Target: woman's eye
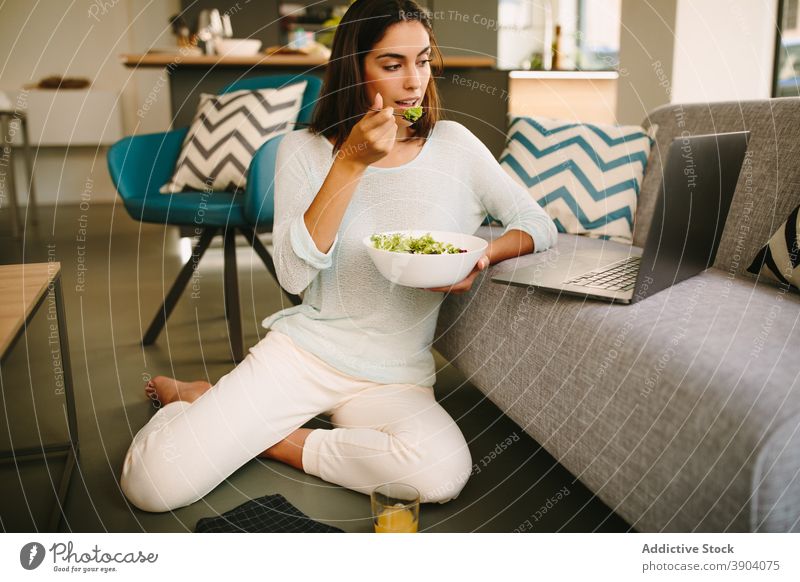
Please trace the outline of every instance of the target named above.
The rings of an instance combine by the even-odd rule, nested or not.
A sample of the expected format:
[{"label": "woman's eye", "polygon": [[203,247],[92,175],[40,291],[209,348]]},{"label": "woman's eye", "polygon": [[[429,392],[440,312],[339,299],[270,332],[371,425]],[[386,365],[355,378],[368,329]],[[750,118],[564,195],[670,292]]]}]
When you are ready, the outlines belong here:
[{"label": "woman's eye", "polygon": [[[396,65],[389,65],[384,67],[385,70],[390,71],[395,71],[402,67],[402,65],[398,64],[394,64]],[[426,64],[431,62],[431,58],[426,60],[418,61],[417,65],[421,67],[426,65]]]}]

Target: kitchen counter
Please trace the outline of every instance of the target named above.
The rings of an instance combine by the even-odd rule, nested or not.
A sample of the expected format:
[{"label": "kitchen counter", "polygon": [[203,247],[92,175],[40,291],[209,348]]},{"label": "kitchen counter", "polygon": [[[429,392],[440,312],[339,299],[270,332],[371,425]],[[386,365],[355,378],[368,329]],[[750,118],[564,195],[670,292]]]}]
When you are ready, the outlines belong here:
[{"label": "kitchen counter", "polygon": [[[152,53],[143,54],[124,54],[119,57],[124,66],[132,68],[195,67],[211,68],[226,67],[313,67],[327,64],[328,59],[320,56],[310,56],[298,54],[277,54],[267,55],[263,53],[251,56],[183,55],[177,52]],[[462,56],[444,56],[443,61],[445,68],[492,68],[495,64],[495,59],[490,57]]]},{"label": "kitchen counter", "polygon": [[513,70],[508,72],[511,79],[535,79],[558,80],[617,80],[620,74],[616,71],[587,71],[547,70]]},{"label": "kitchen counter", "polygon": [[[615,123],[617,85],[619,74],[613,71],[544,71],[502,70],[495,68],[496,62],[491,56],[444,56],[444,71],[436,80],[441,100],[443,118],[458,121],[470,129],[497,157],[504,148],[507,115],[535,115],[586,122]],[[166,69],[169,77],[173,118],[172,127],[188,126],[193,120],[198,93],[215,93],[233,81],[268,74],[307,74],[324,77],[328,58],[294,54],[259,54],[250,57],[190,55],[172,51],[120,55],[121,64],[132,69]]]},{"label": "kitchen counter", "polygon": [[611,124],[616,123],[616,108],[619,73],[615,71],[543,71],[517,70],[509,72],[508,88],[509,94],[508,113],[517,116],[539,116],[590,123]]},{"label": "kitchen counter", "polygon": [[[133,70],[166,69],[169,82],[173,128],[188,126],[193,121],[199,93],[215,93],[232,82],[245,78],[276,74],[324,76],[328,59],[296,54],[260,54],[248,57],[191,55],[175,51],[140,54],[122,54],[119,59],[124,66]],[[465,55],[461,56],[443,56],[444,71],[437,79],[437,86],[443,107],[443,117],[462,123],[484,142],[495,155],[499,155],[504,145],[504,132],[506,124],[507,100],[500,97],[508,92],[508,72],[495,69],[496,60],[490,56]],[[463,85],[465,78],[472,85],[493,88],[492,92],[466,90]]]}]

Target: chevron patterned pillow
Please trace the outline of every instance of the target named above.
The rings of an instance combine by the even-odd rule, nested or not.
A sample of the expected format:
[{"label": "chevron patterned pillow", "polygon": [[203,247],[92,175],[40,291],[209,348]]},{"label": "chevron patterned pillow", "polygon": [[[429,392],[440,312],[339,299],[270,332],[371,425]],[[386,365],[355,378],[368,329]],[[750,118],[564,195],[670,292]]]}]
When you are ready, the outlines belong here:
[{"label": "chevron patterned pillow", "polygon": [[577,123],[538,117],[513,117],[509,126],[506,148],[498,162],[513,178],[529,191],[532,196],[550,215],[560,232],[631,243],[638,196],[651,146],[651,138],[643,128],[636,126],[607,126]]},{"label": "chevron patterned pillow", "polygon": [[228,191],[235,192],[245,189],[249,165],[258,148],[274,136],[291,131],[301,108],[307,82],[303,81],[278,89],[242,90],[219,95],[202,94],[197,112],[185,139],[171,180],[159,189],[162,194],[171,194],[186,191]]},{"label": "chevron patterned pillow", "polygon": [[758,253],[747,271],[757,275],[761,274],[784,285],[790,285],[800,291],[800,205],[790,213],[788,218],[773,235],[767,244]]}]

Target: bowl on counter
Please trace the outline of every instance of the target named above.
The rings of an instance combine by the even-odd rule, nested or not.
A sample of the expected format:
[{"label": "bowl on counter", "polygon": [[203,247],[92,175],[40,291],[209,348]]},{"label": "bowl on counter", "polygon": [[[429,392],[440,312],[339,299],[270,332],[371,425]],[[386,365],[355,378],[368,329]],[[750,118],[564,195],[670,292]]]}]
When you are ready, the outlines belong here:
[{"label": "bowl on counter", "polygon": [[242,39],[232,38],[217,38],[215,45],[216,54],[223,56],[253,56],[259,53],[262,45],[262,41],[257,39],[241,38]]}]

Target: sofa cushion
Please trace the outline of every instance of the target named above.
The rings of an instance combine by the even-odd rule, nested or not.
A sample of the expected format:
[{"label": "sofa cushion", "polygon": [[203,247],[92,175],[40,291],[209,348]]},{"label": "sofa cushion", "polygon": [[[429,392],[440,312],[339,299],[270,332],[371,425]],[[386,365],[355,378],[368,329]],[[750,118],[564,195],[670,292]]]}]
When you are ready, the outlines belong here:
[{"label": "sofa cushion", "polygon": [[655,123],[658,127],[639,199],[634,232],[634,244],[641,246],[645,243],[653,214],[668,149],[672,139],[682,136],[747,130],[751,132],[749,144],[714,265],[731,276],[755,277],[747,269],[756,253],[766,244],[792,210],[800,204],[800,165],[796,162],[800,154],[800,98],[781,98],[768,100],[704,104],[679,104],[664,106],[650,113],[644,124],[648,128]]},{"label": "sofa cushion", "polygon": [[187,191],[221,191],[236,192],[245,190],[248,167],[257,150],[271,138],[291,130],[301,108],[303,96],[307,82],[303,81],[278,89],[241,90],[219,95],[202,94],[195,118],[185,138],[172,178],[159,189],[162,194],[169,194]]},{"label": "sofa cushion", "polygon": [[638,194],[650,151],[650,139],[644,130],[637,126],[607,126],[584,124],[538,117],[513,117],[510,123],[506,148],[498,162],[516,181],[529,190],[532,196],[553,218],[559,232],[576,234],[628,243],[632,241],[634,216],[636,212]]},{"label": "sofa cushion", "polygon": [[777,282],[793,286],[796,290],[800,290],[800,205],[792,211],[787,220],[778,229],[768,242],[758,253],[747,271],[756,274],[761,274]]},{"label": "sofa cushion", "polygon": [[[603,241],[561,234],[554,250],[500,262],[478,276],[470,293],[448,296],[441,307],[434,348],[637,531],[730,531],[799,529],[796,501],[800,496],[800,455],[785,448],[799,439],[785,437],[800,433],[800,364],[793,350],[800,340],[800,297],[713,268],[631,306],[617,305],[491,282],[493,274],[548,261],[549,254],[602,246]],[[489,240],[502,234],[501,228],[481,227],[477,234]]]}]

